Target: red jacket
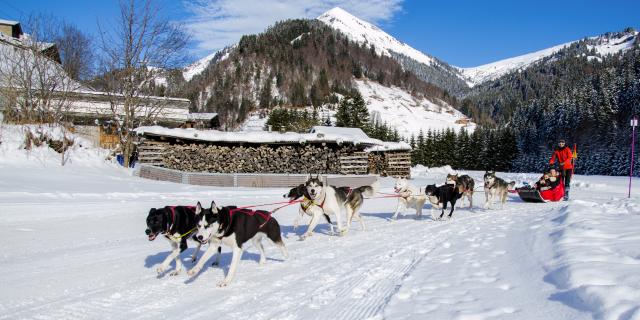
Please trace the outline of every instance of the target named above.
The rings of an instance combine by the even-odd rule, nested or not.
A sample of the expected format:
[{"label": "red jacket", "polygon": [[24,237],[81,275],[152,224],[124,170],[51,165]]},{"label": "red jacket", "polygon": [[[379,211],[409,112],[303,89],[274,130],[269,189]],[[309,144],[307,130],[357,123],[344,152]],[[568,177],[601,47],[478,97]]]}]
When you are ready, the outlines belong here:
[{"label": "red jacket", "polygon": [[559,201],[563,198],[565,193],[564,185],[561,181],[556,187],[548,190],[543,191],[539,191],[542,198],[548,201]]},{"label": "red jacket", "polygon": [[573,165],[572,160],[573,155],[572,151],[569,146],[565,146],[562,148],[556,148],[549,162],[549,164],[553,164],[555,163],[555,159],[557,158],[559,163],[563,169],[573,169]]}]

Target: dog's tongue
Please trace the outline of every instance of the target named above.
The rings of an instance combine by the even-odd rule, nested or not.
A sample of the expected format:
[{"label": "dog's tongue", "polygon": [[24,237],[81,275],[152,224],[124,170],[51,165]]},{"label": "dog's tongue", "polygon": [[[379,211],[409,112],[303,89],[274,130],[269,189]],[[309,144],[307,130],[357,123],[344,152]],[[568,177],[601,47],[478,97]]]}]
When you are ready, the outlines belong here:
[{"label": "dog's tongue", "polygon": [[149,241],[153,241],[156,237],[156,235],[155,234],[151,234],[148,236],[148,239]]}]

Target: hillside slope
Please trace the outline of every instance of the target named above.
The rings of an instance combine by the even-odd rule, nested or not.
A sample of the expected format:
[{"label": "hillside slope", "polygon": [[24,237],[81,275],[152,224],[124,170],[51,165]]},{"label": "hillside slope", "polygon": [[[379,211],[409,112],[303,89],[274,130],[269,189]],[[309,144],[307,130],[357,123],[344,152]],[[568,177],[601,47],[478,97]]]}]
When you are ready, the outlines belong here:
[{"label": "hillside slope", "polygon": [[195,103],[195,107],[200,111],[218,112],[225,128],[232,129],[245,121],[249,112],[258,109],[270,109],[277,106],[292,107],[320,106],[330,102],[336,103],[337,96],[348,95],[358,88],[353,80],[368,79],[388,88],[392,87],[400,89],[419,99],[425,99],[454,113],[458,101],[439,87],[425,82],[406,70],[392,57],[380,54],[370,47],[351,41],[348,37],[316,20],[290,20],[276,24],[261,34],[245,36],[220,59],[207,67],[187,84],[187,94]]}]

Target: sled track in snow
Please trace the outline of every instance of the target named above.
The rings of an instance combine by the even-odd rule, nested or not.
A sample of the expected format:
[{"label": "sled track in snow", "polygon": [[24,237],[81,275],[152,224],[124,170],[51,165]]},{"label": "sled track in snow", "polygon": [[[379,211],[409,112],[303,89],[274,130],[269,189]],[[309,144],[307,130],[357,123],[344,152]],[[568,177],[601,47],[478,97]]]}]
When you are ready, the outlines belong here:
[{"label": "sled track in snow", "polygon": [[[154,266],[147,269],[148,275],[122,283],[106,285],[94,290],[83,291],[80,296],[36,302],[17,310],[9,308],[1,319],[33,317],[42,319],[111,317],[154,318],[163,314],[163,308],[170,308],[172,302],[191,301],[186,311],[192,318],[208,318],[215,314],[225,313],[229,318],[280,319],[297,319],[302,317],[312,319],[363,319],[382,316],[387,305],[402,287],[402,283],[425,258],[442,247],[443,242],[463,231],[467,232],[497,215],[511,214],[516,208],[529,205],[510,203],[506,210],[481,210],[470,211],[465,208],[455,212],[454,220],[444,221],[402,219],[394,223],[382,218],[390,213],[365,215],[368,231],[362,232],[357,229],[341,238],[317,234],[305,241],[294,241],[297,237],[289,232],[286,240],[291,256],[290,260],[282,262],[279,251],[269,244],[266,245],[268,261],[263,267],[254,262],[256,249],[249,245],[234,282],[227,288],[216,288],[228,268],[230,253],[225,250],[221,268],[207,267],[192,281],[183,272],[180,276],[157,279]],[[125,249],[121,255],[105,254],[113,259],[123,259],[125,267],[128,261],[139,261],[148,251],[140,253],[146,246]],[[92,264],[118,263],[114,260],[100,259],[100,261],[89,261],[73,268],[91,268]],[[263,281],[267,273],[272,277],[278,274],[277,281]],[[81,247],[82,251],[102,250],[100,248]],[[341,255],[341,249],[357,254]],[[124,246],[136,242],[130,239],[125,239]],[[548,207],[529,212],[545,211]],[[233,296],[243,296],[242,302]],[[407,219],[414,215],[409,213]],[[107,250],[118,250],[112,247]]]}]

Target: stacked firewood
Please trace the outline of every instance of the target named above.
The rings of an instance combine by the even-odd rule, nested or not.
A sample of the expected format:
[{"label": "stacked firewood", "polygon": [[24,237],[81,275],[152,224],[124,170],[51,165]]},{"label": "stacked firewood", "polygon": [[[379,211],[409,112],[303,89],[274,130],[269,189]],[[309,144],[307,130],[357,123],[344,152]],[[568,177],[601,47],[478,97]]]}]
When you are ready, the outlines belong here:
[{"label": "stacked firewood", "polygon": [[225,146],[194,144],[177,144],[166,147],[163,156],[164,167],[183,171],[194,172],[237,173],[292,173],[296,174],[307,173],[340,173],[340,154],[351,153],[355,151],[352,147],[331,148],[320,145],[293,145],[270,146],[265,145],[253,147],[249,146]]},{"label": "stacked firewood", "polygon": [[378,174],[382,176],[387,176],[387,163],[386,163],[384,154],[380,153],[375,153],[371,152],[373,153],[369,153],[368,157],[369,159],[368,163],[369,167],[369,173],[376,174]]}]

